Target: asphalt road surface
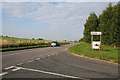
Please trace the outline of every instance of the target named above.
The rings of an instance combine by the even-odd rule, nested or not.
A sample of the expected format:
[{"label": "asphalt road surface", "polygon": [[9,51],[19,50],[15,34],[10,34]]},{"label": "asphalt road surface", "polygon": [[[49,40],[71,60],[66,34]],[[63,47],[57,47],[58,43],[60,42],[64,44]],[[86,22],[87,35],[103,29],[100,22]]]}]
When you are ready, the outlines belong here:
[{"label": "asphalt road surface", "polygon": [[66,49],[68,47],[74,44],[68,44],[70,45],[66,45],[59,47],[52,47],[42,48],[30,49],[14,51],[4,52],[2,54],[2,72],[0,75],[3,78],[40,78],[68,78],[81,79],[86,80],[92,78],[118,78],[118,65],[116,64],[108,63],[103,61],[90,59],[76,56],[67,52]]}]

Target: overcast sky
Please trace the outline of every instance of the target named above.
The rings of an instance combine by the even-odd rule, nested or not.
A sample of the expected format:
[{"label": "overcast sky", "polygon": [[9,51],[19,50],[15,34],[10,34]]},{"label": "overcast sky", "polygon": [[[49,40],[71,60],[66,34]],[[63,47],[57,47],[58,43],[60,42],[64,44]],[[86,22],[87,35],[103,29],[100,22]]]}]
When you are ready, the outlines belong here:
[{"label": "overcast sky", "polygon": [[[2,13],[2,34],[5,35],[16,37],[27,38],[41,38],[49,40],[79,40],[83,35],[84,25],[86,20],[91,12],[95,12],[98,15],[108,6],[109,2],[4,2],[2,5],[2,9],[0,12],[1,15]],[[115,4],[117,3],[112,3]]]}]

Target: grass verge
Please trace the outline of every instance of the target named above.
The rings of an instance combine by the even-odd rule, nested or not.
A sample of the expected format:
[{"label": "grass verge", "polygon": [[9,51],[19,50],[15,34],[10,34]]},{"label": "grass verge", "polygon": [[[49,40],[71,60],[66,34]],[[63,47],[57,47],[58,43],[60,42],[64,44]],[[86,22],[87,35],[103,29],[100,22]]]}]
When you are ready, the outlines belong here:
[{"label": "grass verge", "polygon": [[91,44],[80,42],[82,43],[79,43],[76,45],[68,48],[68,52],[69,51],[76,54],[80,55],[84,55],[85,56],[99,59],[113,62],[118,63],[119,59],[118,61],[118,49],[116,48],[114,48],[110,46],[104,46],[106,45],[103,46],[102,44],[102,49],[100,50],[92,50],[91,48]]}]

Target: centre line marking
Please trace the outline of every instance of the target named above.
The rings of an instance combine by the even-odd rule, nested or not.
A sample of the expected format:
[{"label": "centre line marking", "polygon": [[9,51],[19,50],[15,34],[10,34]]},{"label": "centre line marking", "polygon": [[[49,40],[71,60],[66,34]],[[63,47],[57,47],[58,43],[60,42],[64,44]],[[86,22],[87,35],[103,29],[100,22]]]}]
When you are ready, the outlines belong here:
[{"label": "centre line marking", "polygon": [[49,57],[51,55],[46,55]]},{"label": "centre line marking", "polygon": [[35,60],[29,60],[31,61],[27,61],[29,62],[33,62]]},{"label": "centre line marking", "polygon": [[57,54],[59,53],[54,53]]},{"label": "centre line marking", "polygon": [[8,72],[2,72],[4,73],[0,73],[0,77],[1,76],[8,74]]},{"label": "centre line marking", "polygon": [[56,54],[51,54],[54,55]]},{"label": "centre line marking", "polygon": [[35,59],[37,60],[41,59],[39,58]]},{"label": "centre line marking", "polygon": [[[16,55],[14,54],[9,54],[12,55]],[[9,56],[8,54],[7,56]]]},{"label": "centre line marking", "polygon": [[41,58],[46,58],[46,56],[45,56]]},{"label": "centre line marking", "polygon": [[18,52],[17,54],[19,54]]},{"label": "centre line marking", "polygon": [[22,65],[24,63],[18,63],[20,64],[16,64],[18,65]]}]

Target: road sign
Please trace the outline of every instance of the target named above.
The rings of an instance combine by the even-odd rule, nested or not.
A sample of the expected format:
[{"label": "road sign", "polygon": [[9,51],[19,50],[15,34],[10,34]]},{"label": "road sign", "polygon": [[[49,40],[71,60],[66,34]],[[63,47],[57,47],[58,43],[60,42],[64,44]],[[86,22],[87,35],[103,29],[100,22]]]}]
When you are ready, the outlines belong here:
[{"label": "road sign", "polygon": [[[92,30],[91,35],[91,39],[92,45],[92,49],[100,49],[101,47],[101,38],[102,32],[93,32]],[[93,39],[95,35],[96,37],[96,35],[100,36],[100,40],[98,41],[94,41],[94,39]]]},{"label": "road sign", "polygon": [[100,45],[101,45],[100,41],[92,41],[92,49],[100,49]]},{"label": "road sign", "polygon": [[102,33],[100,32],[91,32],[91,35],[102,35]]}]

